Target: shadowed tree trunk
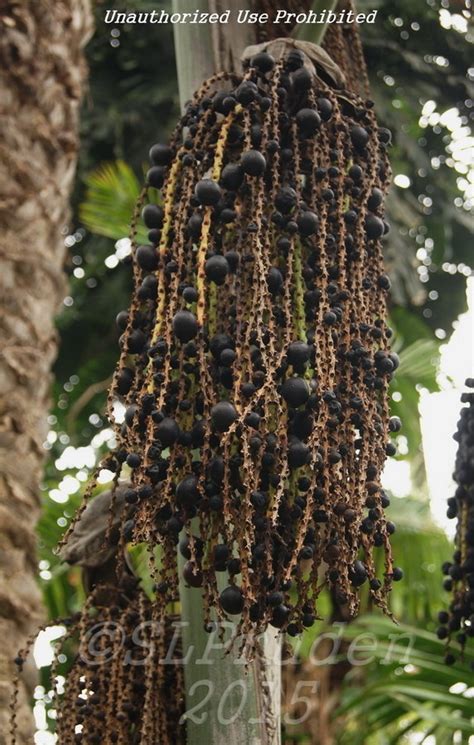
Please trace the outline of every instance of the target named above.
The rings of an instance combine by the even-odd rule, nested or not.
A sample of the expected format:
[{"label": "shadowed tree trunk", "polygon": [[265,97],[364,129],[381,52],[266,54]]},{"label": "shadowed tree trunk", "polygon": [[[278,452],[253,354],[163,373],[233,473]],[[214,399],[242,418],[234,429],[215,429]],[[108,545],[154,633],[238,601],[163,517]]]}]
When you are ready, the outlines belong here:
[{"label": "shadowed tree trunk", "polygon": [[[54,319],[65,293],[63,229],[68,222],[69,198],[75,171],[78,140],[77,128],[80,99],[86,72],[82,49],[92,30],[92,18],[89,0],[0,0],[0,104],[3,138],[0,147],[0,262],[0,639],[0,745],[8,741],[8,708],[14,671],[12,659],[36,627],[41,615],[41,595],[36,583],[35,525],[40,509],[40,484],[50,385],[50,371],[57,347]],[[29,705],[34,677],[27,674],[21,688],[17,711],[21,743],[32,743],[32,721]]]}]

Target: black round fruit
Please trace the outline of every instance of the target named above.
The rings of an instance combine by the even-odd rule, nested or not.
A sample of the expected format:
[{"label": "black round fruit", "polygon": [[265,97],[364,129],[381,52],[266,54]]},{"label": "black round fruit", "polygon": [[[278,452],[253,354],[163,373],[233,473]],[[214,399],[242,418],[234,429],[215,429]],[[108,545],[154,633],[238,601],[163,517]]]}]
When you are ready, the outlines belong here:
[{"label": "black round fruit", "polygon": [[151,229],[154,228],[161,228],[163,221],[163,210],[160,206],[152,204],[148,204],[143,208],[142,213],[142,218],[147,228]]},{"label": "black round fruit", "polygon": [[266,159],[258,150],[249,150],[242,155],[241,164],[243,171],[248,175],[256,177],[260,177],[264,174],[266,167]]},{"label": "black round fruit", "polygon": [[222,433],[228,430],[229,428],[237,418],[237,413],[235,407],[228,401],[221,401],[212,407],[211,412],[211,421],[214,429]]},{"label": "black round fruit", "polygon": [[288,450],[288,463],[291,469],[295,469],[305,465],[308,461],[310,454],[309,448],[303,442],[299,441],[295,441],[290,444]]},{"label": "black round fruit", "polygon": [[236,358],[236,352],[232,349],[227,348],[222,351],[220,355],[219,360],[220,364],[226,367],[230,367],[234,362]]},{"label": "black round fruit", "polygon": [[[192,556],[191,547],[191,539],[186,533],[180,540],[178,546],[180,555],[189,560]],[[202,558],[204,551],[204,541],[198,536],[194,535],[192,536],[195,555],[199,558]]]},{"label": "black round fruit", "polygon": [[155,435],[163,447],[168,447],[174,444],[178,439],[180,431],[178,424],[173,418],[165,417],[157,426],[155,429]]},{"label": "black round fruit", "polygon": [[198,294],[196,288],[192,287],[193,286],[188,286],[183,290],[182,295],[184,299],[187,303],[192,303],[196,302],[198,298]]},{"label": "black round fruit", "polygon": [[205,206],[213,206],[217,204],[221,197],[221,190],[217,182],[211,179],[203,179],[196,184],[195,192],[196,197],[200,203]]},{"label": "black round fruit", "polygon": [[221,592],[220,597],[220,605],[225,612],[231,615],[237,615],[241,613],[244,607],[244,599],[241,589],[234,585],[230,585]]},{"label": "black round fruit", "polygon": [[296,413],[291,422],[291,428],[292,434],[296,436],[298,439],[305,440],[310,436],[313,430],[313,417],[307,410],[296,412]]},{"label": "black round fruit", "polygon": [[137,262],[141,269],[148,271],[152,271],[157,268],[158,263],[158,259],[156,251],[154,247],[150,245],[139,245],[136,251],[136,258]]},{"label": "black round fruit", "polygon": [[179,310],[175,315],[173,319],[173,329],[174,333],[179,340],[183,342],[188,342],[196,336],[198,332],[198,324],[194,314],[189,311],[183,310]]},{"label": "black round fruit", "polygon": [[314,212],[308,211],[300,213],[297,219],[298,230],[303,237],[307,237],[317,232],[318,227],[319,223],[317,216]]},{"label": "black round fruit", "polygon": [[392,137],[392,133],[391,132],[388,128],[382,128],[384,127],[378,129],[380,140],[382,143],[387,145],[391,144]]},{"label": "black round fruit", "polygon": [[251,494],[250,500],[253,507],[257,510],[261,511],[265,510],[268,504],[268,498],[267,494],[261,491],[254,490]]},{"label": "black round fruit", "polygon": [[377,283],[379,288],[387,291],[390,290],[391,286],[391,282],[389,276],[386,274],[380,274],[377,280]]},{"label": "black round fruit", "polygon": [[350,130],[350,135],[352,142],[354,146],[357,150],[363,150],[367,144],[369,140],[369,135],[366,129],[358,125],[353,125]]},{"label": "black round fruit", "polygon": [[287,186],[281,188],[277,194],[275,200],[275,206],[277,210],[283,214],[288,214],[295,206],[297,202],[297,196],[296,191],[291,187]]},{"label": "black round fruit", "polygon": [[304,404],[308,400],[310,393],[309,387],[307,383],[303,378],[293,377],[286,380],[281,387],[281,395],[287,403],[289,405],[296,408]]},{"label": "black round fruit", "polygon": [[398,416],[394,416],[390,418],[389,423],[389,431],[392,432],[398,432],[401,430],[402,424],[401,420]]},{"label": "black round fruit", "polygon": [[137,354],[141,352],[144,348],[146,343],[146,337],[144,333],[141,329],[134,329],[130,334],[127,341],[127,352],[130,354]]},{"label": "black round fruit", "polygon": [[152,228],[152,229],[148,231],[148,240],[154,245],[152,246],[157,246],[161,240],[161,232],[162,231],[157,228]]},{"label": "black round fruit", "polygon": [[157,189],[161,189],[164,183],[166,173],[166,169],[161,166],[154,166],[147,171],[146,178],[147,183],[152,187]]},{"label": "black round fruit", "polygon": [[309,90],[312,86],[312,74],[304,67],[300,67],[292,76],[292,80],[295,90],[300,91],[305,91]]},{"label": "black round fruit", "polygon": [[194,213],[189,219],[187,225],[187,229],[191,237],[196,240],[200,237],[202,225],[202,216],[198,213]]},{"label": "black round fruit", "polygon": [[323,322],[327,325],[331,326],[337,323],[337,315],[332,311],[328,311],[324,314],[323,318]]},{"label": "black round fruit", "polygon": [[323,121],[327,121],[331,118],[333,109],[331,101],[329,99],[321,97],[317,99],[317,104],[318,110]]},{"label": "black round fruit", "polygon": [[184,565],[182,573],[183,577],[186,582],[190,587],[197,588],[201,587],[203,583],[203,576],[201,571],[197,569],[193,562],[189,561]]},{"label": "black round fruit", "polygon": [[367,203],[368,209],[373,211],[382,205],[383,201],[383,193],[380,188],[374,187],[371,193]]},{"label": "black round fruit", "polygon": [[356,560],[351,569],[350,576],[351,582],[353,586],[358,587],[363,585],[367,579],[367,570],[364,564],[360,560]]},{"label": "black round fruit", "polygon": [[319,129],[321,125],[321,118],[317,112],[313,109],[307,108],[299,110],[296,115],[296,124],[301,135],[306,138],[313,137]]},{"label": "black round fruit", "polygon": [[125,411],[124,420],[127,426],[130,427],[132,426],[135,415],[137,413],[138,409],[138,405],[137,404],[133,404],[129,406],[128,406],[126,410]]},{"label": "black round fruit", "polygon": [[314,546],[309,544],[305,545],[304,545],[299,554],[298,559],[306,561],[312,559],[314,555]]},{"label": "black round fruit", "polygon": [[297,341],[291,343],[288,349],[287,354],[287,358],[288,362],[292,365],[301,365],[305,363],[309,360],[310,350],[308,345],[302,341]]},{"label": "black round fruit", "polygon": [[238,252],[231,250],[225,253],[224,255],[228,263],[229,267],[229,273],[234,274],[237,270],[239,265],[240,259]]},{"label": "black round fruit", "polygon": [[251,81],[245,81],[240,84],[235,93],[237,101],[243,105],[246,106],[254,100],[258,95],[258,89],[256,85]]},{"label": "black round fruit", "polygon": [[219,213],[219,219],[223,224],[227,225],[231,223],[235,222],[237,214],[234,209],[226,208]]},{"label": "black round fruit", "polygon": [[228,208],[224,208],[219,214],[219,219],[223,224],[228,225],[235,222],[237,214],[234,209]]},{"label": "black round fruit", "polygon": [[205,266],[205,273],[208,279],[212,281],[217,285],[223,285],[226,277],[229,272],[229,265],[227,259],[221,255],[217,254],[207,259]]},{"label": "black round fruit", "polygon": [[249,412],[245,418],[244,422],[246,425],[255,429],[258,429],[261,420],[261,416],[256,412]]},{"label": "black round fruit", "polygon": [[117,376],[116,382],[117,386],[117,390],[118,394],[123,396],[127,394],[130,390],[134,379],[134,371],[127,367],[120,370]]},{"label": "black round fruit", "polygon": [[279,269],[275,267],[271,267],[269,271],[267,277],[267,282],[268,288],[271,294],[275,296],[280,293],[283,287],[283,277]]},{"label": "black round fruit", "polygon": [[198,484],[196,475],[192,474],[183,478],[176,487],[176,497],[178,502],[185,505],[191,505],[199,499],[199,491],[197,485]]},{"label": "black round fruit", "polygon": [[362,168],[358,165],[354,165],[350,167],[348,174],[351,179],[356,182],[358,182],[362,179],[363,175],[363,173]]},{"label": "black round fruit", "polygon": [[254,67],[264,74],[271,71],[275,65],[275,59],[271,55],[266,52],[260,52],[251,58],[250,65]]},{"label": "black round fruit", "polygon": [[161,231],[162,230],[153,228],[149,230],[147,234],[148,238],[148,239],[152,245],[156,247],[159,243],[161,239]]},{"label": "black round fruit", "polygon": [[157,276],[150,274],[145,277],[145,278],[139,288],[137,293],[140,300],[154,299],[156,297],[156,293],[158,284]]},{"label": "black round fruit", "polygon": [[122,532],[123,537],[126,542],[132,542],[133,538],[135,523],[133,519],[131,519],[124,522]]},{"label": "black round fruit", "polygon": [[273,592],[269,594],[267,598],[267,602],[271,607],[275,607],[282,604],[284,600],[284,596],[282,592],[278,591],[273,591]]},{"label": "black round fruit", "polygon": [[290,612],[290,610],[286,605],[281,604],[274,609],[270,623],[273,626],[277,628],[281,628],[287,623]]},{"label": "black round fruit", "polygon": [[244,174],[240,164],[234,163],[229,163],[224,168],[221,175],[220,183],[224,189],[231,191],[237,191],[243,182]]},{"label": "black round fruit", "polygon": [[212,355],[218,360],[223,350],[235,347],[232,339],[229,335],[222,333],[218,333],[213,336],[210,341],[209,347]]},{"label": "black round fruit", "polygon": [[115,321],[116,319],[116,324],[119,330],[121,331],[125,331],[128,322],[129,314],[127,311],[123,310],[117,314]]},{"label": "black round fruit", "polygon": [[154,145],[150,149],[149,153],[150,161],[156,166],[167,166],[171,161],[173,157],[173,153],[170,147],[164,144],[159,143]]},{"label": "black round fruit", "polygon": [[367,213],[365,220],[365,229],[368,239],[378,239],[382,237],[384,233],[384,224],[382,219],[371,213]]},{"label": "black round fruit", "polygon": [[135,453],[130,453],[127,457],[126,461],[128,466],[133,469],[138,467],[141,462],[141,456]]}]

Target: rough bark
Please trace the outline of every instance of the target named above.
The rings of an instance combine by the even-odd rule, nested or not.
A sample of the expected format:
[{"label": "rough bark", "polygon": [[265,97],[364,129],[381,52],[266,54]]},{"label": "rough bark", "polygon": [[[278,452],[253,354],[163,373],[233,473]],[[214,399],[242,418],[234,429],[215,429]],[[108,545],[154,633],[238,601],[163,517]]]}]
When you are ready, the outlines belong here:
[{"label": "rough bark", "polygon": [[[63,230],[68,221],[69,197],[73,181],[77,156],[79,103],[86,72],[82,49],[92,30],[92,17],[89,0],[0,0],[0,105],[3,138],[0,147],[0,262],[0,679],[0,745],[5,745],[8,735],[8,708],[14,671],[12,659],[36,627],[41,614],[41,597],[36,582],[35,525],[40,509],[40,483],[50,390],[50,369],[58,348],[53,319],[65,294]],[[21,689],[17,714],[21,743],[32,742],[32,721],[29,704],[32,680],[27,675]]]}]

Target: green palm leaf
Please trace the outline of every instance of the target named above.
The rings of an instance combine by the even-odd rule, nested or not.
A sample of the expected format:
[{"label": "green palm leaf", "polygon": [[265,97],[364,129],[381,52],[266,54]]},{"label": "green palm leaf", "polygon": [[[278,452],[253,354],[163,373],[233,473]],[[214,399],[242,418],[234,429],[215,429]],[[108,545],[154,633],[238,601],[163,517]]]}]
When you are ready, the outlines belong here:
[{"label": "green palm leaf", "polygon": [[[445,533],[433,522],[428,503],[414,498],[393,498],[389,513],[398,528],[392,538],[393,552],[397,562],[404,570],[404,580],[394,585],[390,602],[392,611],[398,620],[425,625],[431,621],[445,602],[445,592],[442,587],[442,575],[441,568],[442,558],[452,555],[452,546]],[[384,571],[381,565],[379,571]]]},{"label": "green palm leaf", "polygon": [[424,486],[424,467],[421,450],[421,435],[419,411],[419,392],[422,387],[432,392],[438,390],[437,376],[439,364],[439,343],[434,337],[430,328],[411,312],[404,308],[398,307],[391,311],[391,324],[395,330],[394,350],[400,355],[400,364],[390,388],[399,395],[400,400],[392,400],[390,405],[391,413],[401,418],[403,425],[401,434],[406,437],[411,461],[413,481],[419,486]]},{"label": "green palm leaf", "polygon": [[[347,742],[367,743],[383,727],[392,745],[404,742],[407,735],[416,732],[426,734],[436,732],[438,743],[452,743],[454,732],[474,734],[474,709],[470,692],[474,686],[474,673],[468,669],[473,657],[448,667],[444,662],[444,643],[432,633],[405,624],[395,627],[388,619],[376,616],[366,616],[347,626],[345,637],[349,644],[358,639],[357,653],[364,654],[361,634],[369,634],[371,640],[364,651],[372,657],[373,662],[365,667],[366,684],[361,688],[353,684],[362,669],[355,667],[345,678],[341,704],[335,713],[336,721],[345,722],[339,742],[343,745]],[[464,688],[456,686],[463,682]]]},{"label": "green palm leaf", "polygon": [[[95,234],[111,238],[117,240],[128,235],[130,226],[130,222],[141,187],[139,182],[133,170],[123,160],[118,160],[112,163],[103,164],[86,177],[86,196],[79,210],[80,219],[88,230]],[[139,228],[139,240],[146,241],[146,232],[144,228]]]}]

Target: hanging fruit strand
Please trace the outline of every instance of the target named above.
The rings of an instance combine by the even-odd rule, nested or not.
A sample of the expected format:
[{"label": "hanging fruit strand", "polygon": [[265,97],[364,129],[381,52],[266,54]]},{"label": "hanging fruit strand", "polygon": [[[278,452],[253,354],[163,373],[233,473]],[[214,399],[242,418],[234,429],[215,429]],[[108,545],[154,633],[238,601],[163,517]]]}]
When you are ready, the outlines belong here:
[{"label": "hanging fruit strand", "polygon": [[[437,630],[438,638],[446,641],[445,663],[452,666],[459,658],[463,660],[466,646],[470,638],[474,637],[474,411],[474,391],[469,391],[462,394],[461,401],[464,405],[461,410],[456,432],[453,437],[458,444],[454,473],[454,479],[457,485],[454,496],[448,498],[447,518],[456,519],[455,550],[452,561],[446,561],[442,568],[445,579],[443,585],[445,590],[452,594],[452,598],[447,610],[441,610],[438,615],[439,626]],[[474,388],[474,377],[464,381],[467,388]],[[474,661],[470,664],[474,671]]]},{"label": "hanging fruit strand", "polygon": [[[348,92],[334,90],[310,74],[304,53],[294,48],[276,63],[266,51],[257,55],[243,78],[225,76],[205,85],[189,105],[178,130],[184,133],[183,145],[153,146],[150,179],[157,187],[153,169],[160,169],[163,207],[151,203],[142,210],[151,243],[135,251],[139,277],[136,303],[143,346],[131,352],[127,328],[122,343],[129,351],[120,363],[141,370],[128,403],[124,424],[115,427],[138,497],[126,517],[132,539],[161,543],[166,602],[171,602],[177,537],[184,527],[185,578],[194,586],[203,583],[208,606],[216,605],[218,572],[226,572],[230,582],[220,595],[218,614],[239,615],[240,630],[257,634],[269,623],[297,633],[317,613],[313,602],[324,584],[329,584],[340,602],[357,612],[357,587],[369,580],[374,601],[386,609],[386,594],[394,577],[384,513],[388,500],[379,483],[389,437],[387,385],[398,363],[388,346],[390,333],[385,320],[388,279],[383,271],[380,241],[387,231],[382,204],[389,177],[385,136],[376,123],[371,104]],[[374,548],[386,549],[386,574],[381,582],[375,575]],[[194,518],[199,518],[199,535],[193,533]]]}]

